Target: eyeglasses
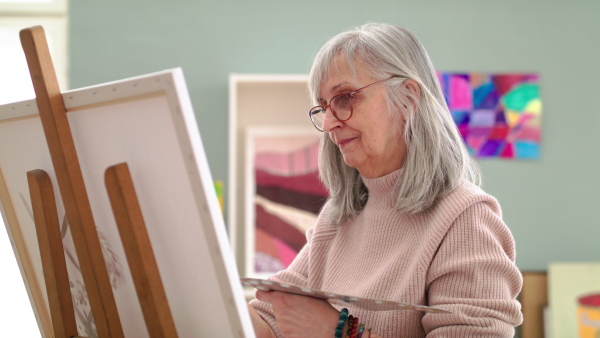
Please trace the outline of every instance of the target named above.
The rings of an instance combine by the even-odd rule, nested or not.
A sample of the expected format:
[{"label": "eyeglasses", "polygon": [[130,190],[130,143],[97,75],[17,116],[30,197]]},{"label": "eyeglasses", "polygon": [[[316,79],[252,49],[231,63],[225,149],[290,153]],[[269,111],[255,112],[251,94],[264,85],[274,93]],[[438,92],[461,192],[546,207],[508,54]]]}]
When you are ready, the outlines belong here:
[{"label": "eyeglasses", "polygon": [[328,105],[322,106],[316,106],[310,109],[309,116],[313,124],[318,131],[324,132],[323,128],[326,115],[326,110],[329,108],[336,119],[340,121],[347,121],[352,117],[353,111],[352,102],[356,95],[357,94],[365,89],[375,85],[389,80],[398,77],[396,74],[390,77],[376,82],[350,92],[337,95],[331,98]]}]

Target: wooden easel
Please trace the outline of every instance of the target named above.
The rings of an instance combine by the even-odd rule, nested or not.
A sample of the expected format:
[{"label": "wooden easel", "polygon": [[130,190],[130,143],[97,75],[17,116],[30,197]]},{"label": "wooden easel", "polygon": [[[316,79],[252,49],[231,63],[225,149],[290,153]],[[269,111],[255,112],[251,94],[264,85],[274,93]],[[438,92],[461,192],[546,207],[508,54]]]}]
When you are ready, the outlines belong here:
[{"label": "wooden easel", "polygon": [[[99,337],[125,337],[121,324],[99,240],[68,120],[65,107],[49,52],[43,27],[37,26],[21,30],[20,37],[27,60],[35,92],[38,109],[73,239],[96,327]],[[127,164],[121,163],[107,169],[105,175],[106,186],[145,321],[150,337],[178,337],[170,310]],[[34,170],[27,173],[30,191],[52,322],[55,337],[60,338],[78,337],[74,310],[71,296],[52,183],[47,173],[42,170]]]}]

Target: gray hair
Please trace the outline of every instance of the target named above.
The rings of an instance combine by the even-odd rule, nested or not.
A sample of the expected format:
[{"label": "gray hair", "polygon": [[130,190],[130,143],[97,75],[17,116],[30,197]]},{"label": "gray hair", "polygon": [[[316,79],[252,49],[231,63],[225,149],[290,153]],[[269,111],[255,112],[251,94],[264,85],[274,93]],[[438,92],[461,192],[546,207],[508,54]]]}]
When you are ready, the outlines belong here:
[{"label": "gray hair", "polygon": [[[410,213],[417,213],[425,211],[434,205],[437,199],[455,189],[464,178],[479,185],[481,181],[478,167],[470,156],[447,107],[434,69],[426,50],[413,34],[401,27],[387,24],[370,23],[349,31],[338,34],[327,42],[316,55],[309,77],[309,92],[314,102],[318,104],[320,89],[329,73],[335,71],[334,58],[339,55],[345,59],[352,73],[356,75],[356,64],[360,63],[375,78],[381,79],[392,76],[399,77],[385,82],[387,104],[393,123],[404,123],[404,139],[407,150],[400,179],[397,184],[396,209]],[[358,171],[346,164],[337,145],[324,133],[319,154],[319,167],[321,179],[330,194],[329,201],[333,206],[327,216],[332,222],[341,222],[352,217],[362,210],[368,197],[368,192]],[[410,93],[402,83],[407,79],[415,80],[420,90],[418,97]],[[404,111],[396,107],[410,107]]]}]

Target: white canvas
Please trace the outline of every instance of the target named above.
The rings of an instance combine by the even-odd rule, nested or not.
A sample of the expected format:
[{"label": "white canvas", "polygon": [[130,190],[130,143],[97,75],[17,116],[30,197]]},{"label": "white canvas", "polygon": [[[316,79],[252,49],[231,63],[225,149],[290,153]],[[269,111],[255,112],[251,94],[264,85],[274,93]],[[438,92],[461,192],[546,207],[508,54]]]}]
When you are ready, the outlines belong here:
[{"label": "white canvas", "polygon": [[[78,156],[103,250],[125,337],[146,337],[147,332],[104,184],[104,171],[111,165],[126,162],[129,166],[176,328],[180,337],[214,336],[227,337],[250,337],[254,336],[233,256],[230,250],[221,213],[182,72],[177,69],[145,76],[67,92],[63,96]],[[16,244],[16,254],[43,334],[47,336],[48,307],[31,208],[26,171],[42,169],[48,172],[54,184],[79,332],[81,336],[94,337],[82,276],[79,272],[74,248],[61,203],[54,173],[34,100],[0,106],[0,194],[2,198],[3,216],[12,240],[23,238],[23,245]],[[32,273],[29,277],[25,272],[29,266]]]}]

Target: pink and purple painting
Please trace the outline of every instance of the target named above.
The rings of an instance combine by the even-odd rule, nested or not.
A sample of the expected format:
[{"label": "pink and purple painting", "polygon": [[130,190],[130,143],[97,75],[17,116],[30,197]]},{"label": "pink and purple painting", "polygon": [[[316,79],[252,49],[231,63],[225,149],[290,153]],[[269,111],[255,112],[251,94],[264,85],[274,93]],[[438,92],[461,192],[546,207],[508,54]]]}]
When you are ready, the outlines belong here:
[{"label": "pink and purple painting", "polygon": [[256,274],[271,274],[288,267],[306,242],[305,231],[314,225],[318,213],[326,200],[327,192],[318,178],[318,157],[320,133],[313,131],[307,133],[290,132],[264,132],[255,134],[251,138],[253,149],[253,173],[255,193],[253,197],[254,215],[254,244],[252,268]]},{"label": "pink and purple painting", "polygon": [[539,90],[539,76],[535,74],[494,74],[472,73],[458,73],[438,72],[438,78],[450,111],[455,122],[471,154],[477,158],[530,159],[538,159],[540,155],[541,127],[541,118],[542,106]]}]

